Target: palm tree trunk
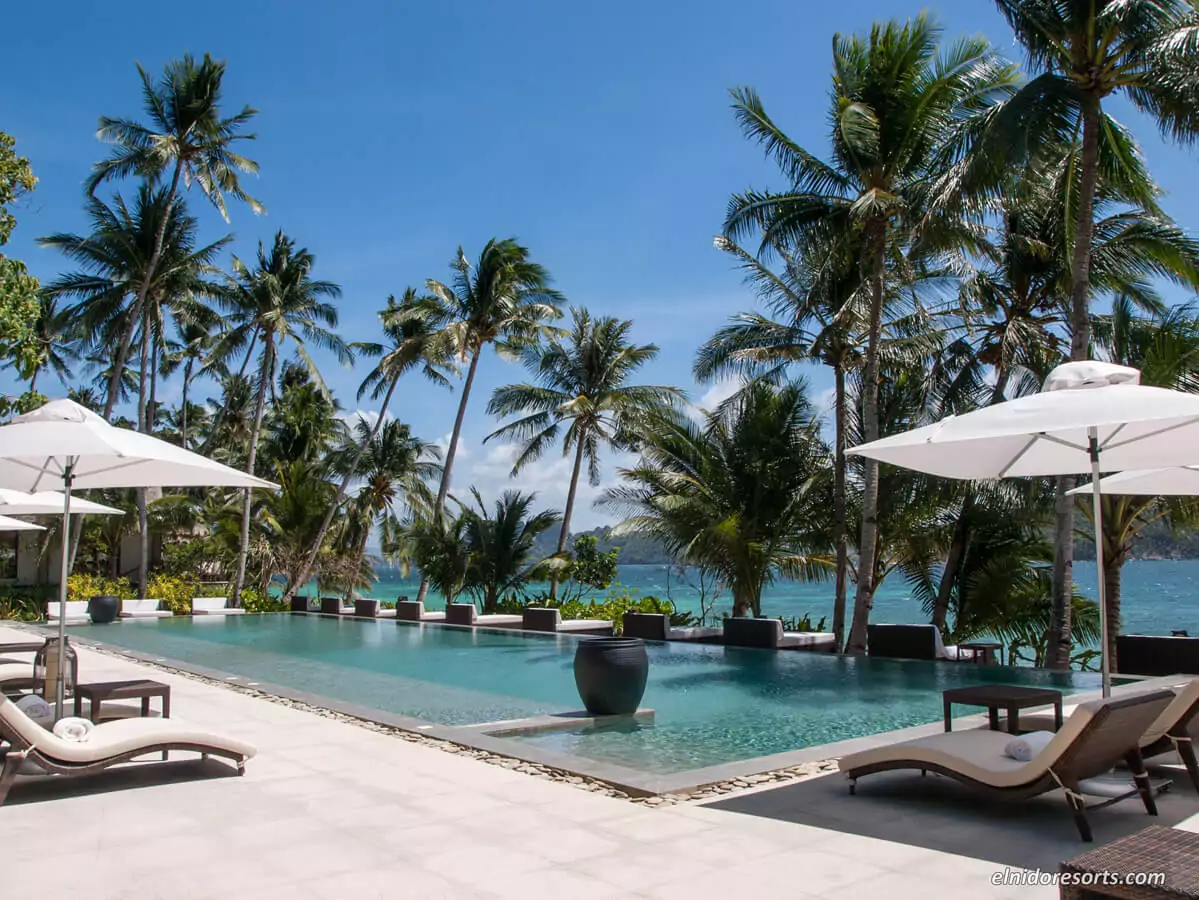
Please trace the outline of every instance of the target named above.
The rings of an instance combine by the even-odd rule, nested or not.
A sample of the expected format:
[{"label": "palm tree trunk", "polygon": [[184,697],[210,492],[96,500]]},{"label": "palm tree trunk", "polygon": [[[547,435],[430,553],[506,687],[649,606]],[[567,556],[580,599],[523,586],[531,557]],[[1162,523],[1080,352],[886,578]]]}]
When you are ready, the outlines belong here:
[{"label": "palm tree trunk", "polygon": [[[874,566],[878,527],[878,462],[867,457],[863,462],[862,518],[854,614],[846,653],[859,654],[866,652],[868,623],[873,603]],[[871,304],[863,392],[863,437],[867,443],[879,438],[878,398],[880,370],[879,350],[884,292],[884,282],[886,223],[879,218],[871,223]]]},{"label": "palm tree trunk", "polygon": [[186,449],[188,448],[188,399],[193,361],[190,357],[185,364],[182,388],[181,431],[182,446]]},{"label": "palm tree trunk", "polygon": [[1125,552],[1121,550],[1105,558],[1104,575],[1105,601],[1108,623],[1108,650],[1111,672],[1119,672],[1116,650],[1120,626],[1122,568],[1125,561]]},{"label": "palm tree trunk", "polygon": [[1055,491],[1055,520],[1054,559],[1052,575],[1052,601],[1049,630],[1046,641],[1045,666],[1051,669],[1069,670],[1071,645],[1073,585],[1072,576],[1073,554],[1073,516],[1075,500],[1067,494],[1075,486],[1075,479],[1070,476],[1059,476],[1054,479]]},{"label": "palm tree trunk", "polygon": [[135,303],[130,313],[129,321],[121,337],[109,377],[108,394],[105,405],[104,414],[105,420],[111,420],[112,414],[119,396],[121,379],[130,347],[137,324],[141,317],[142,305],[139,301]]},{"label": "palm tree trunk", "polygon": [[[149,288],[154,276],[156,267],[160,258],[167,224],[177,197],[183,159],[178,159],[175,165],[165,210],[156,230],[154,247],[138,292],[134,308],[131,312],[131,324],[139,318],[144,308]],[[118,394],[120,382],[130,342],[132,338],[132,331],[128,330],[127,337],[123,337],[110,374],[108,394],[105,411],[105,418],[110,419]]]},{"label": "palm tree trunk", "polygon": [[944,633],[946,625],[948,610],[954,584],[956,583],[964,560],[969,534],[969,515],[973,502],[973,493],[967,488],[957,519],[933,608],[932,624]]},{"label": "palm tree trunk", "polygon": [[[138,408],[138,430],[143,434],[148,433],[148,409],[147,402],[148,380],[147,375],[150,364],[150,334],[148,308],[143,302],[142,307],[143,312],[141,330]],[[147,584],[149,545],[147,504],[146,488],[137,489],[139,530],[138,597],[144,599],[147,595]]]},{"label": "palm tree trunk", "polygon": [[[454,425],[443,468],[443,474],[434,509],[434,518],[439,519],[444,509],[452,474],[452,469],[470,394],[482,349],[481,345],[475,349],[464,384]],[[423,574],[417,600],[423,603],[427,597],[429,585],[428,579]]]},{"label": "palm tree trunk", "polygon": [[846,485],[846,401],[845,372],[843,366],[839,360],[834,366],[835,390],[834,409],[835,435],[834,478],[834,538],[836,549],[835,595],[833,621],[836,651],[840,652],[844,645],[845,617],[847,597],[848,567],[848,539]]},{"label": "palm tree trunk", "polygon": [[[266,395],[269,383],[273,380],[274,349],[271,334],[265,335],[262,365],[260,371],[256,403],[255,416],[248,453],[247,474],[253,475],[255,471],[256,453],[264,412]],[[232,605],[236,607],[240,606],[240,596],[244,581],[248,551],[251,507],[251,489],[247,487],[244,491],[240,540],[237,568],[232,595]]]},{"label": "palm tree trunk", "polygon": [[36,390],[36,382],[41,370],[41,366],[35,366],[32,372],[29,385],[29,392],[33,394]]},{"label": "palm tree trunk", "polygon": [[298,573],[298,577],[289,584],[284,597],[284,603],[289,606],[292,598],[307,580],[318,555],[325,536],[335,515],[339,509],[357,469],[359,463],[367,448],[377,437],[389,408],[399,377],[395,376],[391,380],[377,419],[371,431],[367,442],[359,446],[332,500],[307,556]]},{"label": "palm tree trunk", "polygon": [[[557,546],[557,554],[561,555],[565,550],[566,542],[569,535],[569,530],[585,448],[585,429],[580,429],[574,465]],[[551,599],[556,599],[559,580],[556,574],[551,578],[550,593]]]}]

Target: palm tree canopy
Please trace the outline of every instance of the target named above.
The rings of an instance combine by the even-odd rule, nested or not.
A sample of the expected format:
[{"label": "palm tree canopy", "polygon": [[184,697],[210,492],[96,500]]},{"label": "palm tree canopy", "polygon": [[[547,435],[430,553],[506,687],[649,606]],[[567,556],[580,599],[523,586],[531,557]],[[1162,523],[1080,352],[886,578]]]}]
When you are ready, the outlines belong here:
[{"label": "palm tree canopy", "polygon": [[221,117],[221,96],[225,65],[206,54],[200,63],[189,54],[167,64],[158,83],[138,64],[147,124],[124,118],[101,117],[96,137],[117,146],[108,158],[96,164],[87,182],[88,193],[92,195],[102,182],[134,175],[153,183],[174,170],[186,186],[196,184],[227,221],[226,195],[246,203],[258,214],[265,208],[242,189],[239,173],[257,174],[257,163],[231,150],[233,143],[256,138],[240,131],[258,112],[247,106],[231,117]]},{"label": "palm tree canopy", "polygon": [[440,329],[444,322],[444,311],[434,297],[420,294],[408,287],[398,302],[394,296],[388,296],[386,308],[379,314],[386,343],[356,343],[353,348],[363,355],[379,357],[379,361],[363,381],[358,392],[358,399],[369,393],[373,400],[386,394],[390,385],[409,371],[419,367],[425,378],[441,386],[450,387],[446,373],[455,371],[453,364],[453,347],[448,335]]},{"label": "palm tree canopy", "polygon": [[467,585],[482,598],[485,610],[491,610],[505,594],[518,589],[531,579],[536,568],[543,560],[533,559],[537,537],[559,522],[560,515],[551,509],[535,513],[531,510],[537,494],[508,490],[495,501],[493,514],[489,515],[486,505],[477,490],[471,488],[475,506],[464,509],[463,514],[466,520],[465,537],[470,553],[470,572]]},{"label": "palm tree canopy", "polygon": [[599,484],[598,456],[601,442],[620,449],[633,449],[638,441],[636,425],[649,414],[682,401],[683,395],[677,388],[657,385],[630,385],[626,383],[633,373],[658,355],[657,345],[634,345],[628,340],[633,323],[610,317],[593,318],[584,308],[573,310],[573,330],[566,336],[552,335],[547,345],[526,348],[521,355],[525,366],[535,373],[538,383],[509,385],[496,389],[488,405],[487,413],[500,417],[524,413],[528,414],[492,432],[484,442],[497,438],[517,440],[524,445],[512,468],[513,475],[538,458],[556,441],[564,424],[568,422],[563,442],[564,456],[582,440],[591,484]]}]

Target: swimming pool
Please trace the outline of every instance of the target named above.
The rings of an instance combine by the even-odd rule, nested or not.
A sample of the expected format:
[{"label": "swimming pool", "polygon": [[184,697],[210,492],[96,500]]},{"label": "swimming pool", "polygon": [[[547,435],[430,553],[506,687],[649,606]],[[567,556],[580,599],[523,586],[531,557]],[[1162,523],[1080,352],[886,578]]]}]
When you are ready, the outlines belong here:
[{"label": "swimming pool", "polygon": [[[1098,676],[1091,673],[1054,673],[1031,669],[859,658],[797,652],[774,652],[706,645],[650,643],[650,679],[642,705],[656,710],[653,724],[533,735],[514,739],[520,743],[654,774],[675,773],[938,721],[942,716],[941,690],[984,682],[1055,687],[1067,693],[1098,688]],[[442,725],[460,726],[566,712],[581,708],[571,672],[576,639],[562,636],[398,624],[391,620],[369,621],[280,614],[204,619],[186,617],[73,628],[72,634],[124,648]]]}]

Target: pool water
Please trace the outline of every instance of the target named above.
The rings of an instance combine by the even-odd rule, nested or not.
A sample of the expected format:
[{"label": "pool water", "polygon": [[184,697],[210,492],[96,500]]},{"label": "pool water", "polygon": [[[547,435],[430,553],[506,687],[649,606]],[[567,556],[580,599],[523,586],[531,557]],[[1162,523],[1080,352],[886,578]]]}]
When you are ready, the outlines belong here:
[{"label": "pool water", "polygon": [[[648,643],[650,677],[642,705],[655,710],[654,724],[520,737],[538,746],[655,774],[672,773],[938,721],[942,715],[941,690],[981,682],[1055,687],[1067,693],[1099,687],[1094,673],[1054,673],[1034,669],[859,658],[797,652],[774,652],[705,645]],[[466,725],[577,710],[581,705],[573,682],[572,663],[577,639],[551,635],[448,628],[282,614],[194,619],[186,617],[73,628],[73,633],[113,645],[443,725]]]}]

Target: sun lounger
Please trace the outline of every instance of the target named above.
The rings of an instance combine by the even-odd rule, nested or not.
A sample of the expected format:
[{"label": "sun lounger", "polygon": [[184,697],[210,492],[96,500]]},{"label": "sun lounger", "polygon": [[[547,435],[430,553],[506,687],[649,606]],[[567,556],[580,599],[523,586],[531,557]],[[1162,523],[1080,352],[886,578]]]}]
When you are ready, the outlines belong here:
[{"label": "sun lounger", "polygon": [[327,615],[354,615],[354,607],[343,605],[341,598],[322,596],[320,599],[320,613]]},{"label": "sun lounger", "polygon": [[835,636],[830,633],[806,632],[785,632],[781,619],[769,618],[734,617],[723,620],[722,642],[727,646],[748,647],[766,649],[794,649],[831,651],[835,645]]},{"label": "sun lounger", "polygon": [[480,615],[473,603],[453,603],[446,606],[445,623],[454,625],[501,628],[521,628],[523,624],[523,616],[519,615],[497,614]]},{"label": "sun lounger", "polygon": [[25,662],[6,662],[0,664],[0,692],[10,692],[30,689],[33,685],[33,667],[31,663]]},{"label": "sun lounger", "polygon": [[192,615],[219,616],[242,615],[246,613],[243,608],[233,608],[228,606],[228,600],[224,597],[195,597],[192,601]]},{"label": "sun lounger", "polygon": [[965,660],[974,658],[972,650],[960,650],[955,646],[945,646],[938,628],[931,624],[870,624],[868,628],[868,654],[874,656],[901,659],[930,660]]},{"label": "sun lounger", "polygon": [[715,627],[672,627],[668,616],[664,614],[625,612],[622,618],[622,627],[624,636],[641,638],[645,640],[668,641],[716,641],[723,635],[723,629]]},{"label": "sun lounger", "polygon": [[562,620],[559,608],[527,607],[522,614],[522,629],[529,631],[582,634],[604,636],[612,636],[614,629],[613,623],[609,620],[591,619]]},{"label": "sun lounger", "polygon": [[255,749],[241,741],[207,732],[169,719],[151,718],[127,718],[95,726],[86,741],[77,742],[61,739],[26,716],[8,698],[0,697],[0,738],[10,745],[0,772],[0,804],[2,804],[18,772],[29,763],[50,775],[69,775],[90,774],[149,754],[177,750],[197,752],[204,758],[215,756],[231,760],[237,765],[238,773],[244,774],[245,761],[255,755]]},{"label": "sun lounger", "polygon": [[[69,601],[65,604],[66,608],[65,625],[89,624],[88,601]],[[46,617],[49,623],[57,624],[59,620],[60,603],[55,601],[47,604]]]},{"label": "sun lounger", "polygon": [[[945,733],[862,751],[839,759],[839,768],[850,781],[850,792],[854,794],[857,780],[869,774],[890,770],[911,769],[942,774],[996,797],[1023,799],[1062,789],[1083,841],[1091,841],[1092,835],[1086,811],[1139,793],[1148,813],[1157,814],[1138,739],[1176,698],[1169,691],[1155,691],[1079,704],[1052,741],[1029,762],[1020,762],[1005,755],[1005,749],[1012,736],[1001,731],[973,730]],[[1128,765],[1136,787],[1112,796],[1106,791],[1106,801],[1088,807],[1085,799],[1088,789],[1103,797],[1102,788],[1086,781],[1107,772],[1123,759]]]},{"label": "sun lounger", "polygon": [[441,622],[446,620],[446,613],[442,611],[426,611],[422,601],[411,601],[404,598],[397,601],[396,612],[396,621],[411,622]]},{"label": "sun lounger", "polygon": [[162,601],[158,599],[130,599],[121,601],[120,618],[164,618],[173,616],[172,611],[161,609]]}]

